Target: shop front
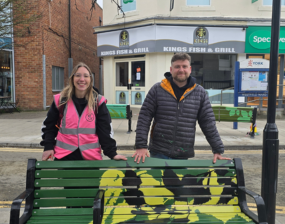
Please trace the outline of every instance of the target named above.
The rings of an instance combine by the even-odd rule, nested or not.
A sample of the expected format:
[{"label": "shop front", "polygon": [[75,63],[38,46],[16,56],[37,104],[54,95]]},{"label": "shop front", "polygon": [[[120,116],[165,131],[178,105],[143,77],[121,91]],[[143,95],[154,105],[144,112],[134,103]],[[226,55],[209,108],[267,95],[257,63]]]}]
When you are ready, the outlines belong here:
[{"label": "shop front", "polygon": [[[271,33],[271,27],[267,26],[252,26],[247,28],[246,33],[246,40],[245,47],[246,59],[255,58],[270,60],[270,55]],[[278,67],[277,88],[277,99],[279,99],[277,103],[280,107],[282,107],[285,90],[284,85],[284,65],[285,43],[285,27],[280,27],[279,50]],[[247,97],[247,106],[258,106],[267,107],[267,97]]]},{"label": "shop front", "polygon": [[13,71],[13,58],[11,42],[11,38],[0,38],[0,94],[1,100],[14,101],[14,83],[13,76],[14,78]]},{"label": "shop front", "polygon": [[206,89],[212,104],[221,104],[221,93],[223,93],[222,104],[233,104],[234,98],[234,79],[235,63],[239,54],[245,52],[245,32],[243,28],[239,27],[213,27],[177,25],[157,25],[147,25],[135,28],[128,28],[121,30],[113,30],[101,32],[97,32],[97,55],[104,58],[104,95],[108,98],[108,102],[118,104],[129,104],[133,106],[140,106],[143,102],[146,95],[150,88],[156,83],[161,81],[164,77],[164,73],[170,70],[172,55],[177,52],[183,52],[188,53],[191,57],[192,76],[196,78],[198,84],[202,85]]}]

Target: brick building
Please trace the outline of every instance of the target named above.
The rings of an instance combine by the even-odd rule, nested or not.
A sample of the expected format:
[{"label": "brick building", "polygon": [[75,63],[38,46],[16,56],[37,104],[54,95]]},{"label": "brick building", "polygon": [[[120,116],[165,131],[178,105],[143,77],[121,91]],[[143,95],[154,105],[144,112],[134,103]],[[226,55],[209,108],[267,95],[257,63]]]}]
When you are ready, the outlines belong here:
[{"label": "brick building", "polygon": [[[27,30],[28,33],[23,37],[15,37],[14,59],[15,99],[19,101],[19,108],[26,110],[40,110],[52,104],[53,95],[59,93],[68,82],[68,58],[70,57],[69,40],[69,0],[32,0],[34,5],[33,9],[40,13],[41,17],[35,22],[30,25]],[[102,18],[102,8],[97,4],[91,9],[93,0],[70,0],[71,28],[71,56],[74,66],[79,62],[84,62],[91,68],[92,72],[95,76],[95,85],[98,89],[99,85],[99,59],[96,55],[97,37],[93,33],[93,26],[100,26],[100,18]],[[43,89],[44,85],[44,67],[46,76],[46,96],[45,98]],[[45,67],[44,64],[43,55],[45,55]]]}]

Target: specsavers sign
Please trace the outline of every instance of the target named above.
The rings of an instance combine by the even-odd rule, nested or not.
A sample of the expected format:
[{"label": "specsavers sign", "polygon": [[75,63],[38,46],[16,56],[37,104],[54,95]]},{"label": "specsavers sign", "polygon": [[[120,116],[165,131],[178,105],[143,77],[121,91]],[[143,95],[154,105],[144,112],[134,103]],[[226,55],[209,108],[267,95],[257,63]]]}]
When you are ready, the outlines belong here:
[{"label": "specsavers sign", "polygon": [[[248,27],[246,31],[246,38],[245,53],[270,53],[271,35],[271,27]],[[285,27],[280,27],[279,49],[279,53],[285,53]]]}]

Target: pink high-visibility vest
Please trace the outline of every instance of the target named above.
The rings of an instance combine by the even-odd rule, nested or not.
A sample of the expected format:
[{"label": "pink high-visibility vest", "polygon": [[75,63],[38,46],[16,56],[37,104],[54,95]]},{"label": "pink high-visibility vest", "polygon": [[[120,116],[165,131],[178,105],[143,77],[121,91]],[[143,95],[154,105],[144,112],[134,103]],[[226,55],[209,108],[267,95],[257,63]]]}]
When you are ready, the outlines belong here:
[{"label": "pink high-visibility vest", "polygon": [[[56,139],[56,145],[54,149],[54,155],[58,160],[70,154],[79,148],[83,158],[86,160],[102,160],[101,149],[96,131],[96,124],[95,126],[96,115],[93,110],[89,110],[88,105],[87,104],[79,118],[79,116],[76,108],[72,100],[69,100],[66,104],[61,121],[59,130]],[[59,107],[60,94],[56,95],[54,95],[54,101],[58,109]],[[99,107],[104,101],[106,104],[106,100],[103,96],[99,95],[98,100],[98,105]]]}]

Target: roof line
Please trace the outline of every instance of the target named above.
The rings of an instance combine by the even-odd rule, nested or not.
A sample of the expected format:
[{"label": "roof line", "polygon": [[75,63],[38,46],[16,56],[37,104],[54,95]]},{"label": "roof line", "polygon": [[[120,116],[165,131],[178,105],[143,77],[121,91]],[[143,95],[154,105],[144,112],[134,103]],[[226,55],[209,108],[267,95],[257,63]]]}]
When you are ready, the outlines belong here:
[{"label": "roof line", "polygon": [[[154,17],[150,17],[142,19],[119,23],[106,25],[101,26],[93,27],[94,29],[99,28],[104,28],[121,25],[134,23],[143,21],[159,19],[160,20],[175,20],[194,21],[235,21],[254,22],[271,22],[271,18],[250,18],[230,17],[163,17],[158,16]],[[281,19],[280,21],[285,23],[285,19]]]}]

